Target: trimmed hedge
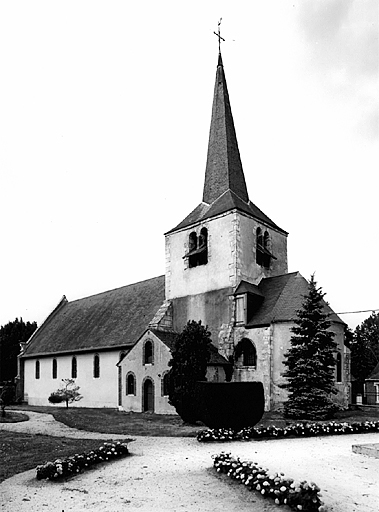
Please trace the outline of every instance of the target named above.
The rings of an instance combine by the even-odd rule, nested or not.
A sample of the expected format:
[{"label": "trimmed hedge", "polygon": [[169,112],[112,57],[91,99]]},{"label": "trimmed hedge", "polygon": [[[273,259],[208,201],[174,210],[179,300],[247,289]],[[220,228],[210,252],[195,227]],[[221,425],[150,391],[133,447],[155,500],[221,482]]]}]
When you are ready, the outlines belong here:
[{"label": "trimmed hedge", "polygon": [[230,428],[237,430],[257,424],[263,416],[264,410],[264,391],[262,382],[212,382],[202,381],[197,383],[199,393],[198,394],[201,398],[199,405],[199,415],[202,422],[210,428]]},{"label": "trimmed hedge", "polygon": [[264,427],[250,427],[239,430],[231,429],[210,429],[200,431],[197,435],[198,442],[224,442],[238,440],[246,440],[264,438],[299,437],[309,437],[329,435],[336,435],[360,433],[379,432],[379,421],[367,421],[360,423],[339,423],[335,422],[323,423],[299,423],[280,428],[274,426]]}]

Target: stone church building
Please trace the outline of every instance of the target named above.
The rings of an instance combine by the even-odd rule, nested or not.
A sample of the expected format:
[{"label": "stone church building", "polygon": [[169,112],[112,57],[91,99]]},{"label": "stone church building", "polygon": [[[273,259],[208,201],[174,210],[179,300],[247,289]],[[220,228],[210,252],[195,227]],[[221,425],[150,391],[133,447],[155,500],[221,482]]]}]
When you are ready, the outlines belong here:
[{"label": "stone church building", "polygon": [[[176,333],[181,331],[188,320],[201,320],[212,333],[213,349],[207,372],[208,380],[222,381],[232,372],[232,381],[261,381],[264,386],[266,411],[278,407],[285,399],[287,392],[278,386],[283,382],[283,356],[290,346],[291,328],[309,284],[298,272],[288,273],[287,246],[287,233],[258,208],[249,198],[239,152],[222,59],[219,54],[216,76],[203,195],[202,200],[187,217],[165,234],[166,275],[70,302],[64,297],[26,344],[19,358],[20,378],[25,400],[34,405],[48,405],[49,394],[58,388],[62,378],[74,378],[84,398],[77,405],[83,407],[119,407],[126,411],[152,411],[163,414],[176,412],[168,403],[166,378],[172,344]],[[348,351],[344,343],[344,323],[325,303],[325,311],[329,314],[338,347],[335,373],[338,402],[347,407],[350,393]]]}]

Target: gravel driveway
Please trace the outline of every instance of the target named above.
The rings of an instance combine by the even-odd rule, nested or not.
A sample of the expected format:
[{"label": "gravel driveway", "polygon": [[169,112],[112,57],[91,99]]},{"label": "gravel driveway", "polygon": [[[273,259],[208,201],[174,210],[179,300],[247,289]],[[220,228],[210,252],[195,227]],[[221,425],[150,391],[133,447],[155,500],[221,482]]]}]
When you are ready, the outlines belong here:
[{"label": "gravel driveway", "polygon": [[[336,436],[316,438],[237,442],[221,444],[202,444],[191,438],[138,437],[129,445],[132,455],[124,459],[100,466],[63,482],[37,481],[33,470],[15,476],[0,484],[0,512],[39,511],[109,511],[113,512],[124,511],[157,512],[172,511],[205,512],[255,512],[287,510],[276,506],[240,485],[218,475],[212,469],[212,454],[226,451],[247,460],[252,460],[271,470],[284,472],[286,476],[301,480],[315,481],[321,488],[323,500],[331,512],[377,512],[379,508],[379,459],[353,453],[351,448],[353,444],[379,442],[379,433],[369,434]],[[123,437],[77,431],[55,421],[52,416],[27,411],[30,421],[16,424],[0,424],[0,428],[9,430],[69,437],[119,439]]]}]

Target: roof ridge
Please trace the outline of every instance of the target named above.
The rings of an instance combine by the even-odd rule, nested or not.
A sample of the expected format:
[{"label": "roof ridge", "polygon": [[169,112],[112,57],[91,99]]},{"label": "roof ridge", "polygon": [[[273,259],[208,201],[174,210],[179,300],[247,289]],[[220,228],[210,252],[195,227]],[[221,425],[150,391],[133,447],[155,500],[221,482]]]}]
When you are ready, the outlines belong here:
[{"label": "roof ridge", "polygon": [[70,301],[68,301],[68,304],[72,304],[79,301],[99,296],[119,290],[129,287],[133,286],[146,282],[161,278],[165,278],[165,274],[161,274],[163,275],[153,277],[153,278],[146,279],[132,283],[122,286],[114,288],[90,295],[86,296]]},{"label": "roof ridge", "polygon": [[263,281],[266,281],[279,278],[282,277],[287,277],[293,275],[298,274],[302,277],[299,271],[295,271],[293,272],[289,272],[282,274],[280,274],[268,277],[262,278],[259,284]]}]

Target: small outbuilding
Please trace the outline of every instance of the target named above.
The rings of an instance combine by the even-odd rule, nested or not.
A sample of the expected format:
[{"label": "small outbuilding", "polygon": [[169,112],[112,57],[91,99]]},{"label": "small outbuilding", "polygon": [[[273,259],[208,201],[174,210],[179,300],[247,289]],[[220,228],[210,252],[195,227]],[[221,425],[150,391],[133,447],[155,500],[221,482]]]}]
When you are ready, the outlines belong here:
[{"label": "small outbuilding", "polygon": [[379,405],[379,363],[378,363],[371,374],[365,381],[365,396],[367,405]]}]

